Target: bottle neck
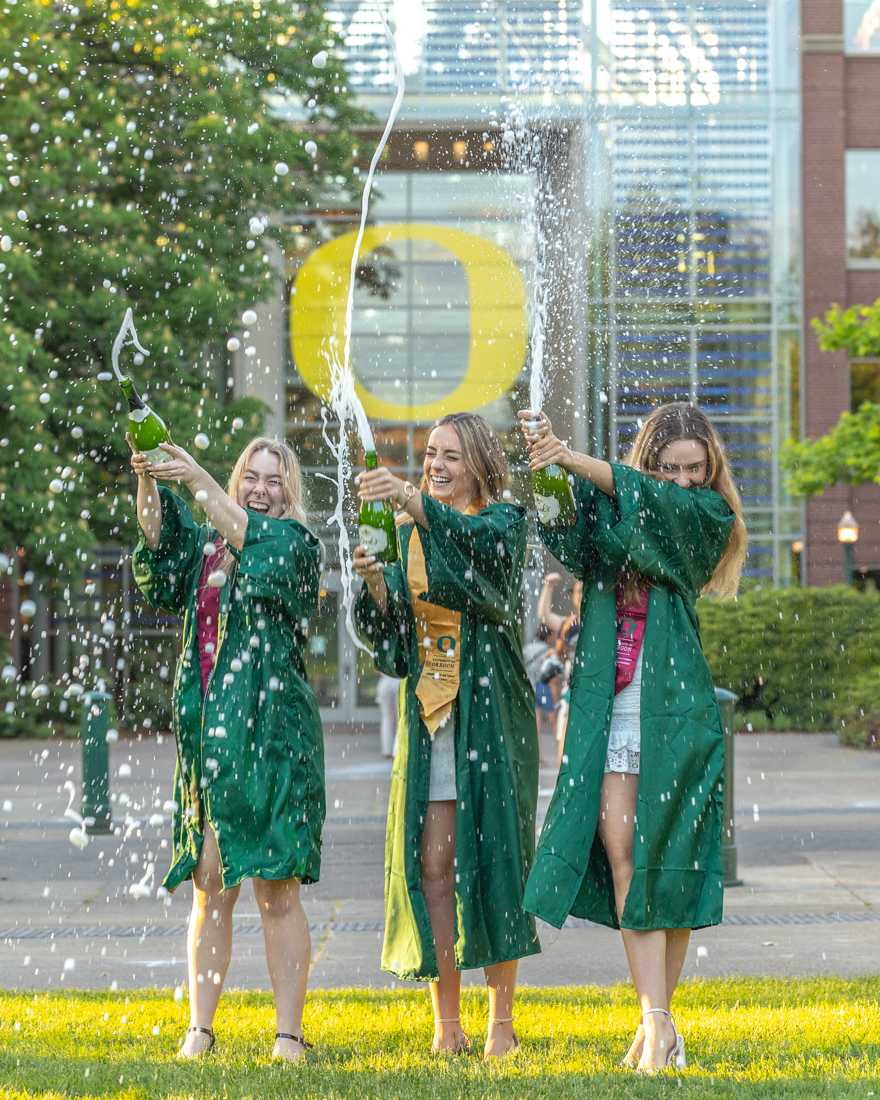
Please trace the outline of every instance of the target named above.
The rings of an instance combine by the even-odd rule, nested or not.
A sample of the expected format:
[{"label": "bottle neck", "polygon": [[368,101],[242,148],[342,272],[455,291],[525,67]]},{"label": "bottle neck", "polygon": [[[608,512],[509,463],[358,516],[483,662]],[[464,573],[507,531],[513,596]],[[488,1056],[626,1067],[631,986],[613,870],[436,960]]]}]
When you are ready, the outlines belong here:
[{"label": "bottle neck", "polygon": [[137,392],[132,380],[126,377],[121,379],[119,384],[126,399],[130,410],[141,409],[145,407],[144,403]]},{"label": "bottle neck", "polygon": [[377,468],[378,464],[378,459],[375,451],[365,451],[365,466],[367,470],[373,470]]}]

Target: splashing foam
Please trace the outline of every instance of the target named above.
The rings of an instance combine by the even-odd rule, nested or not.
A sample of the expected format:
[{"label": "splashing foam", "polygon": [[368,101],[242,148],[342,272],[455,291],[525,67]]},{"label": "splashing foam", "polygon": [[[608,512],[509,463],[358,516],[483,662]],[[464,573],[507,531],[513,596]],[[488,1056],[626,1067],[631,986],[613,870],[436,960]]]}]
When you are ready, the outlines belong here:
[{"label": "splashing foam", "polygon": [[[145,357],[149,357],[149,352],[140,344],[133,320],[133,311],[129,306],[126,310],[122,324],[112,345],[111,356],[112,367],[117,380],[122,381],[123,377],[119,367],[119,360],[122,350],[126,343],[130,342],[139,353]],[[126,339],[130,336],[130,341]]]},{"label": "splashing foam", "polygon": [[355,645],[372,656],[372,651],[361,642],[354,627],[351,555],[351,546],[345,522],[345,496],[352,469],[347,432],[350,426],[355,426],[363,450],[375,450],[372,431],[365,411],[356,390],[355,379],[351,367],[351,339],[356,273],[365,230],[373,181],[380,159],[400,110],[405,92],[405,79],[395,39],[381,8],[376,5],[395,65],[396,91],[383,132],[372,157],[362,196],[360,222],[351,259],[344,329],[344,340],[341,357],[335,340],[329,340],[325,353],[330,369],[331,386],[328,402],[339,424],[338,440],[330,438],[330,422],[326,407],[322,412],[322,432],[324,440],[336,460],[337,472],[336,480],[337,490],[336,506],[329,523],[337,526],[343,603],[346,629]]}]

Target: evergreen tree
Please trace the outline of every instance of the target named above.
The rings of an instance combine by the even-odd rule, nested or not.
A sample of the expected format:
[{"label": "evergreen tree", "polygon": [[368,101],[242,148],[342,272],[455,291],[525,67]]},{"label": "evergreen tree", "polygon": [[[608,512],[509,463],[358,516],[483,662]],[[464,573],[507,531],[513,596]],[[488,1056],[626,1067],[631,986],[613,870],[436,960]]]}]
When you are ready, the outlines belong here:
[{"label": "evergreen tree", "polygon": [[283,217],[350,199],[354,181],[352,125],[365,119],[353,106],[334,36],[318,0],[160,0],[82,0],[78,4],[45,0],[0,1],[0,548],[23,547],[30,569],[65,575],[96,541],[133,542],[135,532],[121,395],[109,376],[111,343],[128,305],[133,308],[140,338],[152,355],[140,365],[124,361],[183,446],[190,447],[197,431],[208,435],[211,446],[198,456],[221,477],[242,445],[261,425],[264,408],[254,400],[229,401],[227,340],[242,339],[242,313],[267,296],[280,273],[270,265],[268,240],[284,241]]}]

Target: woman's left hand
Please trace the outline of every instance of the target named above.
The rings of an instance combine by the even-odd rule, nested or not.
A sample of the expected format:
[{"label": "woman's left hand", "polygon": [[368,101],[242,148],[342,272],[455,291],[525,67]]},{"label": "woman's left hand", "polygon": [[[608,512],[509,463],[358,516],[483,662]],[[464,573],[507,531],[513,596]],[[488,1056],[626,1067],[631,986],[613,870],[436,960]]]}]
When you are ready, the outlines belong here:
[{"label": "woman's left hand", "polygon": [[202,468],[190,454],[181,447],[168,443],[162,443],[158,446],[170,456],[170,461],[150,464],[147,472],[154,478],[158,480],[170,480],[182,482],[188,486],[192,486],[204,472]]},{"label": "woman's left hand", "polygon": [[363,471],[357,476],[358,496],[364,501],[390,500],[399,505],[403,501],[405,481],[395,476],[382,466],[373,470]]},{"label": "woman's left hand", "polygon": [[566,468],[571,459],[572,454],[568,446],[556,437],[549,419],[543,411],[522,410],[517,414],[525,437],[529,458],[529,468],[533,471],[542,469],[552,464],[557,464]]}]

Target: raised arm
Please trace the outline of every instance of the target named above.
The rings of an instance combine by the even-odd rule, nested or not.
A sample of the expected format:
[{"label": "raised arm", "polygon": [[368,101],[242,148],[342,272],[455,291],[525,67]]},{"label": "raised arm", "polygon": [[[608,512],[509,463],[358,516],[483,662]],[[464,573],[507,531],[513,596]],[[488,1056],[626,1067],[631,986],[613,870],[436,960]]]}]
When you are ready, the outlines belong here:
[{"label": "raised arm", "polygon": [[517,505],[504,503],[491,504],[476,515],[465,514],[424,495],[422,501],[427,525],[420,530],[428,583],[427,600],[454,610],[473,612],[493,622],[511,621],[516,615],[526,551],[527,520],[524,509]]},{"label": "raised arm", "polygon": [[607,495],[613,498],[615,490],[611,464],[603,460],[572,450],[555,435],[550,420],[543,411],[521,410],[518,415],[529,453],[529,468],[534,471],[542,469],[552,464],[557,464],[577,476],[590,482]]},{"label": "raised arm", "polygon": [[695,597],[708,582],[725,550],[735,522],[734,513],[721,495],[708,488],[683,488],[671,481],[662,480],[622,464],[612,464],[619,520],[609,527],[603,538],[603,549],[618,565],[632,569],[651,580],[672,585]]},{"label": "raised arm", "polygon": [[545,576],[537,604],[537,613],[539,621],[557,634],[565,621],[565,617],[553,611],[552,606],[553,594],[556,587],[561,579],[561,575],[557,573],[550,573]]},{"label": "raised arm", "polygon": [[156,550],[159,546],[162,518],[161,502],[156,482],[149,473],[150,461],[144,453],[135,450],[130,434],[126,433],[125,438],[133,453],[130,460],[132,469],[137,477],[136,511],[138,523],[147,546],[152,550]]},{"label": "raised arm", "polygon": [[184,449],[173,444],[164,443],[159,445],[170,457],[169,461],[147,465],[146,470],[154,478],[165,481],[181,481],[190,491],[203,509],[211,525],[230,546],[238,550],[243,549],[248,522],[248,515],[245,509],[238,505],[198,462]]},{"label": "raised arm", "polygon": [[[154,543],[149,542],[147,530],[141,524],[142,536],[132,555],[133,576],[137,585],[152,606],[177,614],[182,613],[186,605],[187,595],[198,574],[203,561],[201,549],[207,537],[207,530],[195,522],[185,502],[167,487],[154,487],[155,501],[149,508],[155,507],[159,515],[158,533]],[[146,523],[152,523],[152,513]],[[144,480],[151,481],[146,475]]]}]

